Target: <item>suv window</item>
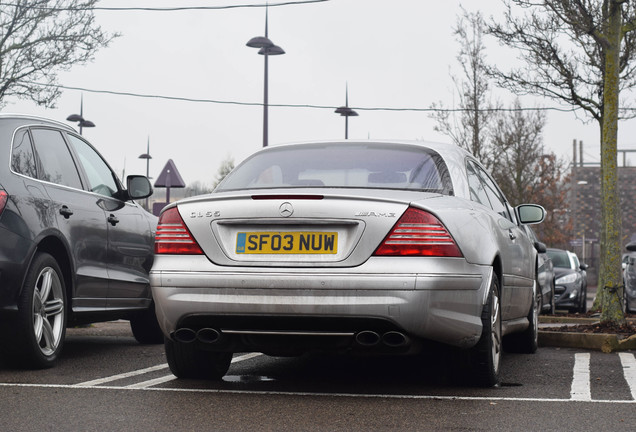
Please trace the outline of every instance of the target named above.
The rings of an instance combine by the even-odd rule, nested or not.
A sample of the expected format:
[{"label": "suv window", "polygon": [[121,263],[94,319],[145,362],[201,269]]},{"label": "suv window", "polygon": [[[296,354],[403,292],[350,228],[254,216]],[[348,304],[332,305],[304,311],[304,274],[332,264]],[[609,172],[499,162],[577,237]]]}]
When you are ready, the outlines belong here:
[{"label": "suv window", "polygon": [[11,168],[14,172],[28,176],[33,178],[37,177],[36,163],[31,140],[27,129],[22,129],[16,133],[13,143],[11,162]]},{"label": "suv window", "polygon": [[71,135],[67,135],[71,144],[77,153],[88,179],[89,185],[89,189],[93,192],[110,197],[114,197],[118,191],[117,183],[111,170],[101,157],[89,144],[75,136]]},{"label": "suv window", "polygon": [[33,138],[41,169],[39,173],[38,179],[61,185],[82,189],[82,185],[80,177],[70,152],[63,138],[61,132],[50,129],[32,129]]}]

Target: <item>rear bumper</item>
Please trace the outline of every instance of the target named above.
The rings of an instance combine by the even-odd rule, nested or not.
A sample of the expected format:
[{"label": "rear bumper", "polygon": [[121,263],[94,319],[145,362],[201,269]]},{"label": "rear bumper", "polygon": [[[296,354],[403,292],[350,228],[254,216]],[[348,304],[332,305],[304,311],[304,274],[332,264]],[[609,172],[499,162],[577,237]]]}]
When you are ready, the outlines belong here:
[{"label": "rear bumper", "polygon": [[[251,268],[232,268],[216,266],[203,257],[160,256],[155,257],[155,265],[150,273],[150,279],[160,325],[167,336],[172,337],[177,329],[194,316],[199,327],[214,327],[228,317],[256,318],[253,330],[268,331],[268,318],[291,318],[314,319],[315,324],[330,318],[345,324],[360,319],[389,323],[394,329],[404,332],[410,337],[435,341],[463,348],[475,346],[481,334],[481,314],[492,274],[492,267],[468,264],[464,259],[375,258],[357,268],[311,268],[299,269]],[[339,328],[343,331],[360,331],[354,328]],[[312,331],[323,331],[320,327]]]}]

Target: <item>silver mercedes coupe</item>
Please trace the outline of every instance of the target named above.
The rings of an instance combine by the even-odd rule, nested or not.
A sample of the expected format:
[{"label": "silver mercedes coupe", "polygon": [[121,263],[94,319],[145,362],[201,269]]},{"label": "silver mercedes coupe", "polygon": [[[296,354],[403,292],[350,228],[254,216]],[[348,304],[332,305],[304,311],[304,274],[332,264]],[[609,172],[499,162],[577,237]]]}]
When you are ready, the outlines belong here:
[{"label": "silver mercedes coupe", "polygon": [[298,355],[317,350],[362,354],[415,354],[432,344],[454,347],[471,365],[471,376],[478,385],[491,386],[497,384],[503,343],[520,352],[535,352],[538,332],[537,251],[522,225],[539,223],[546,217],[543,207],[529,203],[513,208],[484,168],[473,156],[454,145],[425,142],[340,141],[271,146],[260,150],[236,167],[211,194],[173,202],[162,211],[157,229],[154,264],[150,276],[157,317],[165,337],[165,350],[170,369],[177,377],[219,379],[228,371],[233,352],[254,351],[276,356]]}]

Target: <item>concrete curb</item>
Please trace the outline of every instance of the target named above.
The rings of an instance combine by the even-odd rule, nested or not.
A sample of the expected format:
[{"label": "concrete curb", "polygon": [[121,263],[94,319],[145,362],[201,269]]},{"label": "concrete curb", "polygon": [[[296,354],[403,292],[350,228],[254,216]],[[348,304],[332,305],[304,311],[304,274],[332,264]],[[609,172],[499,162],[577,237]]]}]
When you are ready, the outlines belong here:
[{"label": "concrete curb", "polygon": [[[576,348],[601,351],[607,353],[619,351],[636,350],[636,334],[628,337],[614,334],[547,331],[539,329],[539,346],[543,346]],[[545,325],[590,324],[598,322],[598,318],[587,318],[548,316],[540,316],[540,323]],[[634,321],[632,318],[627,321]]]},{"label": "concrete curb", "polygon": [[600,351],[607,353],[619,351],[636,350],[636,334],[627,338],[612,334],[583,333],[567,332],[544,331],[539,330],[539,346],[548,346],[557,347],[576,348]]}]

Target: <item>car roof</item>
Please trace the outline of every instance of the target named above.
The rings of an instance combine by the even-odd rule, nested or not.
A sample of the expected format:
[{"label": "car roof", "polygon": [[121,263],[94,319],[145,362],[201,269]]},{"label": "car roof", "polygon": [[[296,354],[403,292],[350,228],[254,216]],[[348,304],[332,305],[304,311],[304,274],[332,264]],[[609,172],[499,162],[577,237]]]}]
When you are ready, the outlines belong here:
[{"label": "car roof", "polygon": [[39,116],[26,114],[14,113],[0,113],[0,121],[5,120],[24,120],[26,124],[30,122],[41,124],[45,124],[54,125],[54,126],[64,128],[65,130],[75,132],[75,130],[69,125],[56,120]]},{"label": "car roof", "polygon": [[283,143],[269,146],[271,147],[278,147],[302,145],[321,144],[342,144],[353,145],[376,144],[380,145],[384,144],[395,145],[409,145],[429,148],[435,151],[445,158],[448,157],[462,158],[466,156],[472,156],[468,151],[454,144],[431,141],[417,140],[394,140],[390,139],[386,140],[373,139],[365,140],[346,140],[339,139],[335,140],[326,140],[304,141]]}]

